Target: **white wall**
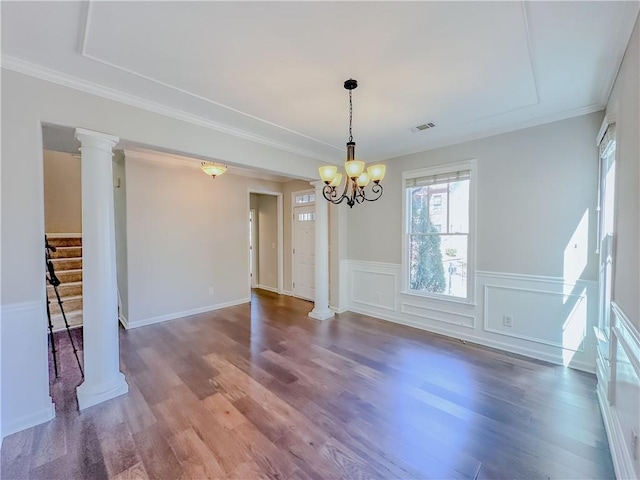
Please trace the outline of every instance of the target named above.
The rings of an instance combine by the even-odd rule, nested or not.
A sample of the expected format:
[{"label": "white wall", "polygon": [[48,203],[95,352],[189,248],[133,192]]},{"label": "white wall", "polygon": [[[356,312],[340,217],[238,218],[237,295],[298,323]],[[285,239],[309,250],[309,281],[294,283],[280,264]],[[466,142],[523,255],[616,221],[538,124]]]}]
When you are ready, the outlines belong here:
[{"label": "white wall", "polygon": [[[257,143],[174,118],[162,115],[14,72],[2,68],[1,220],[2,238],[1,252],[2,344],[1,358],[20,359],[21,381],[14,384],[5,373],[5,361],[2,366],[2,434],[8,435],[7,425],[20,429],[43,421],[42,412],[51,412],[46,356],[45,281],[42,268],[42,245],[44,233],[44,209],[42,123],[46,123],[68,127],[81,127],[118,136],[122,139],[200,158],[209,158],[240,165],[259,168],[269,167],[273,172],[314,179],[320,162],[273,147]],[[207,297],[198,299],[205,305],[212,300]],[[23,314],[25,308],[32,312],[28,315]]]},{"label": "white wall", "polygon": [[44,150],[44,187],[45,209],[45,233],[82,233],[81,181],[80,159],[67,153]]},{"label": "white wall", "polygon": [[640,259],[640,145],[640,17],[638,17],[620,69],[609,99],[606,111],[607,120],[616,122],[616,163],[615,250],[610,341],[611,346],[609,358],[605,354],[598,357],[597,368],[599,400],[609,440],[617,478],[640,478],[640,445],[635,445],[635,459],[632,432],[640,434]]},{"label": "white wall", "polygon": [[[248,190],[278,191],[281,184],[227,173],[214,180],[192,166],[167,165],[145,161],[128,156],[126,160],[127,200],[128,316],[128,326],[133,327],[249,301],[248,226]],[[261,215],[259,223],[261,230],[259,237],[271,242],[268,224]],[[269,214],[275,215],[275,209],[260,195],[258,212],[265,208]],[[269,271],[270,266],[261,261],[260,272]],[[277,262],[275,268],[275,288],[277,288]],[[266,247],[260,246],[261,258]]]},{"label": "white wall", "polygon": [[127,262],[126,191],[127,185],[126,181],[125,158],[123,153],[120,150],[114,157],[113,167],[114,189],[114,216],[116,243],[117,280],[121,306],[120,316],[125,323],[128,316],[128,283]]},{"label": "white wall", "polygon": [[[388,160],[383,197],[375,203],[356,207],[348,213],[349,309],[429,330],[592,371],[595,367],[594,341],[591,326],[595,324],[597,305],[595,238],[597,168],[598,162],[595,140],[602,118],[601,112],[439,149]],[[472,159],[477,159],[477,187],[476,298],[471,306],[401,294],[402,172],[439,164]],[[513,316],[513,327],[503,327],[502,318],[506,314]]]}]

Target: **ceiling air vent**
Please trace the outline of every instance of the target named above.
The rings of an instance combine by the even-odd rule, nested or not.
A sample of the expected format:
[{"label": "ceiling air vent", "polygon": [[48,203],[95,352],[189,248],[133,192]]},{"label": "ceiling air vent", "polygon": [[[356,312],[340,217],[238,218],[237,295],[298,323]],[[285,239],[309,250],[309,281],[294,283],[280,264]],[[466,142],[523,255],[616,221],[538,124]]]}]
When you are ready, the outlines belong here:
[{"label": "ceiling air vent", "polygon": [[435,124],[431,122],[428,123],[424,124],[411,128],[413,129],[410,129],[415,132],[422,131],[435,127]]}]

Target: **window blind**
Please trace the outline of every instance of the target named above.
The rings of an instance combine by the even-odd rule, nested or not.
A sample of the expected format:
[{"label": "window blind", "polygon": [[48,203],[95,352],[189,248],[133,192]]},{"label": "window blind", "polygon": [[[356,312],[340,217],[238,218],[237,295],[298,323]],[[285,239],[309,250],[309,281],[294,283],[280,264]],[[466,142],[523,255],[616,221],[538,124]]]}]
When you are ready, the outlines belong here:
[{"label": "window blind", "polygon": [[611,147],[615,141],[615,123],[610,123],[607,127],[605,132],[601,138],[598,145],[600,157],[604,158],[607,154],[607,150]]},{"label": "window blind", "polygon": [[466,180],[470,180],[470,170],[462,170],[464,171],[451,172],[440,174],[406,179],[405,186],[408,187],[415,187],[430,186],[444,184],[451,182]]}]

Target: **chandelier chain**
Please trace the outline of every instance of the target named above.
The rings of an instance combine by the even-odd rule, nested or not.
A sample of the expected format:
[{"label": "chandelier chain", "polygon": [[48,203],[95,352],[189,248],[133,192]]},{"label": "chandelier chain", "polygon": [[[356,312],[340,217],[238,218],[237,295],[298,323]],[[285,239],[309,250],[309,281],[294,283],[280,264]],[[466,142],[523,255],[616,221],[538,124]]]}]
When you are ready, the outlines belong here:
[{"label": "chandelier chain", "polygon": [[353,117],[352,109],[353,111],[352,104],[352,90],[349,90],[349,142],[353,142],[352,129],[352,115]]}]

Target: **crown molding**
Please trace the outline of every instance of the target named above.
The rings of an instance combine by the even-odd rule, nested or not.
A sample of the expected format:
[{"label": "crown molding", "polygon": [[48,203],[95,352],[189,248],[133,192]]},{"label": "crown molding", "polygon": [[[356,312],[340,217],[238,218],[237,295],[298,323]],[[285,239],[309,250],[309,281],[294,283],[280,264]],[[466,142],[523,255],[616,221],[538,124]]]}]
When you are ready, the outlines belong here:
[{"label": "crown molding", "polygon": [[[131,149],[121,149],[123,158],[134,159],[156,164],[192,168],[196,170],[200,170],[201,162],[205,161],[209,162],[211,161],[220,162],[220,160],[190,157],[168,153]],[[252,169],[233,166],[225,163],[228,167],[228,174],[282,183],[296,179]]]},{"label": "crown molding", "polygon": [[202,159],[178,156],[173,154],[158,153],[149,151],[143,151],[132,149],[122,149],[125,158],[129,158],[167,165],[167,164],[181,166],[186,166],[195,168],[199,168],[202,161],[216,161],[209,159]]},{"label": "crown molding", "polygon": [[[1,67],[10,70],[94,95],[199,126],[299,155],[319,161],[336,164],[336,159],[327,155],[321,155],[242,130],[231,127],[170,107],[91,82],[81,79],[7,55],[1,55]],[[606,103],[602,102],[560,112],[530,120],[488,129],[465,135],[453,135],[445,139],[437,140],[414,151],[383,159],[399,158],[419,153],[515,131],[600,111],[606,109]]]},{"label": "crown molding", "polygon": [[260,144],[306,157],[315,160],[326,162],[334,162],[335,158],[278,141],[240,129],[226,125],[171,107],[86,80],[82,79],[14,57],[2,54],[0,67],[13,71],[76,90],[161,115]]}]

